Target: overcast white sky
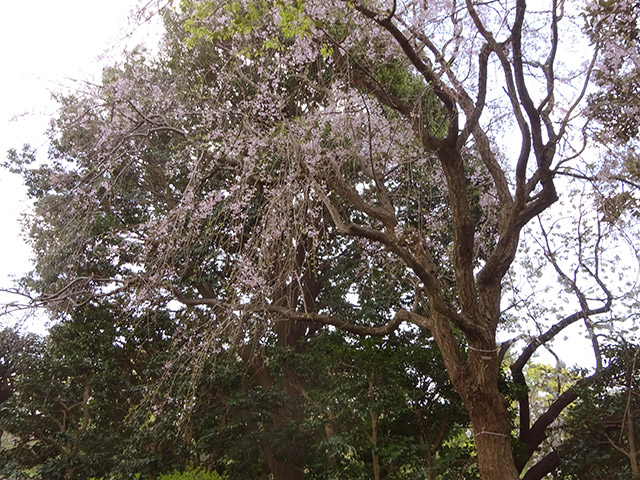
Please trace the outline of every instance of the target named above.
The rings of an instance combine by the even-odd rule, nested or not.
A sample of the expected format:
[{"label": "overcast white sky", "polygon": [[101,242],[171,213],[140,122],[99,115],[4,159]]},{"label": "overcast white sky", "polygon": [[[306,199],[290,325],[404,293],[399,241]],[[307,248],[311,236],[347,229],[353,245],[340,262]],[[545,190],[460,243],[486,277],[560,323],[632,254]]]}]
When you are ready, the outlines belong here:
[{"label": "overcast white sky", "polygon": [[[56,109],[56,105],[51,99],[51,92],[72,86],[77,82],[99,77],[102,66],[126,47],[132,28],[128,26],[129,13],[135,6],[138,0],[22,0],[18,1],[4,1],[0,7],[0,63],[2,70],[0,77],[0,158],[3,162],[10,147],[21,149],[23,144],[28,143],[39,150],[39,155],[46,155],[47,145],[43,134]],[[0,289],[10,286],[10,275],[19,276],[30,269],[30,251],[21,238],[19,217],[28,207],[20,179],[0,168]],[[139,36],[133,41],[144,41],[144,36]],[[0,323],[8,323],[5,317]],[[0,297],[0,301],[5,301],[6,297]]]}]

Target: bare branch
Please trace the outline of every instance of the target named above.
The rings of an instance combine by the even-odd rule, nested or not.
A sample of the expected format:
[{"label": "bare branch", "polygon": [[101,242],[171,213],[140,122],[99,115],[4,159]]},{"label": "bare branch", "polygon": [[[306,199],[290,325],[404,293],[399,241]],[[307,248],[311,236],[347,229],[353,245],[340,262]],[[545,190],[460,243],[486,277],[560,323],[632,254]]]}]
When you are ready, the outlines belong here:
[{"label": "bare branch", "polygon": [[565,317],[561,320],[557,322],[545,332],[534,339],[527,345],[511,368],[513,372],[521,372],[526,364],[537,349],[551,340],[566,328],[576,322],[584,318],[609,312],[611,308],[611,304],[606,304],[598,308],[583,310],[574,313]]}]

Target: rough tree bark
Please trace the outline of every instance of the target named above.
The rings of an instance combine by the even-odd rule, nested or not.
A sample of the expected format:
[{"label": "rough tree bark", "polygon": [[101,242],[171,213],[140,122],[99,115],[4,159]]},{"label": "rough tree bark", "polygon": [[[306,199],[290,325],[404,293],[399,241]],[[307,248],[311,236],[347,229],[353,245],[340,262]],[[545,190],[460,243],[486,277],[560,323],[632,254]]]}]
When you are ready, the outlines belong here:
[{"label": "rough tree bark", "polygon": [[[273,476],[274,480],[302,480],[305,476],[304,472],[298,462],[304,456],[305,446],[299,443],[295,445],[283,445],[275,447],[268,445],[262,445],[261,448],[268,467]],[[272,426],[276,431],[286,428],[294,422],[293,413],[298,410],[302,404],[302,398],[300,392],[300,380],[290,371],[285,371],[280,381],[280,386],[286,393],[286,404],[277,410],[272,412]],[[294,348],[299,351],[303,348],[302,340],[309,327],[305,322],[295,320],[281,319],[276,330],[279,344],[284,347]],[[273,388],[277,382],[271,373],[267,364],[261,352],[245,351],[243,358],[250,371],[263,388]]]}]

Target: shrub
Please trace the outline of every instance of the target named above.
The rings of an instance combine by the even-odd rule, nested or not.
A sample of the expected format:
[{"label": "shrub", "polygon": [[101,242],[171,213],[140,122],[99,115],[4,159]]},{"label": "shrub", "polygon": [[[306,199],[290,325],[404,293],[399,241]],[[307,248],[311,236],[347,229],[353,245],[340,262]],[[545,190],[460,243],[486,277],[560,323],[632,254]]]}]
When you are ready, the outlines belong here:
[{"label": "shrub", "polygon": [[220,475],[214,471],[212,472],[208,472],[203,468],[198,468],[182,472],[174,472],[170,474],[166,474],[159,477],[159,480],[228,480],[228,477]]}]

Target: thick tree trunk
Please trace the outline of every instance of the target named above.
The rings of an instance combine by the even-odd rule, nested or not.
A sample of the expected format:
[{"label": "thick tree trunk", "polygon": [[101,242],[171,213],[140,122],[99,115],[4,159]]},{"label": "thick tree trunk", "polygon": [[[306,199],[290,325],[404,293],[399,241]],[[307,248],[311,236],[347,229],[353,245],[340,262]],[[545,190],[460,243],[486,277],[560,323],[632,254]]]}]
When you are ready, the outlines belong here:
[{"label": "thick tree trunk", "polygon": [[[268,467],[275,480],[302,480],[305,476],[303,469],[295,465],[304,457],[305,445],[298,443],[273,446],[265,445],[261,448]],[[298,384],[299,380],[293,372],[286,368],[280,380],[280,385],[287,394],[287,400],[284,407],[272,412],[272,426],[276,431],[284,429],[295,422],[295,415],[303,401]],[[306,332],[307,326],[306,322],[298,322],[287,320],[281,320],[277,325],[276,331],[279,344],[284,347],[301,348],[301,340]],[[248,350],[243,352],[243,359],[258,382],[265,388],[272,388],[277,381],[273,376],[262,355]]]},{"label": "thick tree trunk", "polygon": [[287,463],[277,459],[271,448],[266,446],[262,448],[269,469],[273,476],[274,480],[304,480],[304,472],[298,467],[290,463]]},{"label": "thick tree trunk", "polygon": [[[493,430],[498,430],[497,425],[491,422],[487,422],[482,419],[482,421],[471,422],[474,426],[474,430],[479,430],[475,437],[479,468],[482,480],[516,480],[520,478],[514,463],[511,445],[509,437],[489,430],[482,430],[479,428],[490,428]],[[482,427],[475,426],[480,422]]]},{"label": "thick tree trunk", "polygon": [[470,349],[469,357],[465,363],[466,375],[458,380],[456,388],[462,399],[471,420],[478,458],[478,464],[482,480],[519,480],[519,474],[514,461],[511,443],[510,426],[504,400],[497,387],[498,365],[497,352],[490,350]]},{"label": "thick tree trunk", "polygon": [[74,468],[71,467],[66,469],[64,478],[66,479],[64,480],[74,480],[75,478],[75,472]]},{"label": "thick tree trunk", "polygon": [[427,474],[427,480],[437,480],[437,473],[435,469],[433,460],[433,456],[430,451],[426,456]]},{"label": "thick tree trunk", "polygon": [[469,342],[467,359],[461,354],[459,342],[453,332],[447,318],[435,315],[431,327],[450,378],[468,413],[472,426],[478,459],[478,464],[482,480],[519,480],[519,474],[514,461],[511,444],[510,425],[504,400],[498,389],[497,383],[499,364],[498,351],[495,347],[494,337],[491,331],[484,333],[484,341]]},{"label": "thick tree trunk", "polygon": [[554,471],[560,465],[560,457],[556,451],[552,451],[527,470],[526,474],[522,478],[522,480],[541,480]]}]

